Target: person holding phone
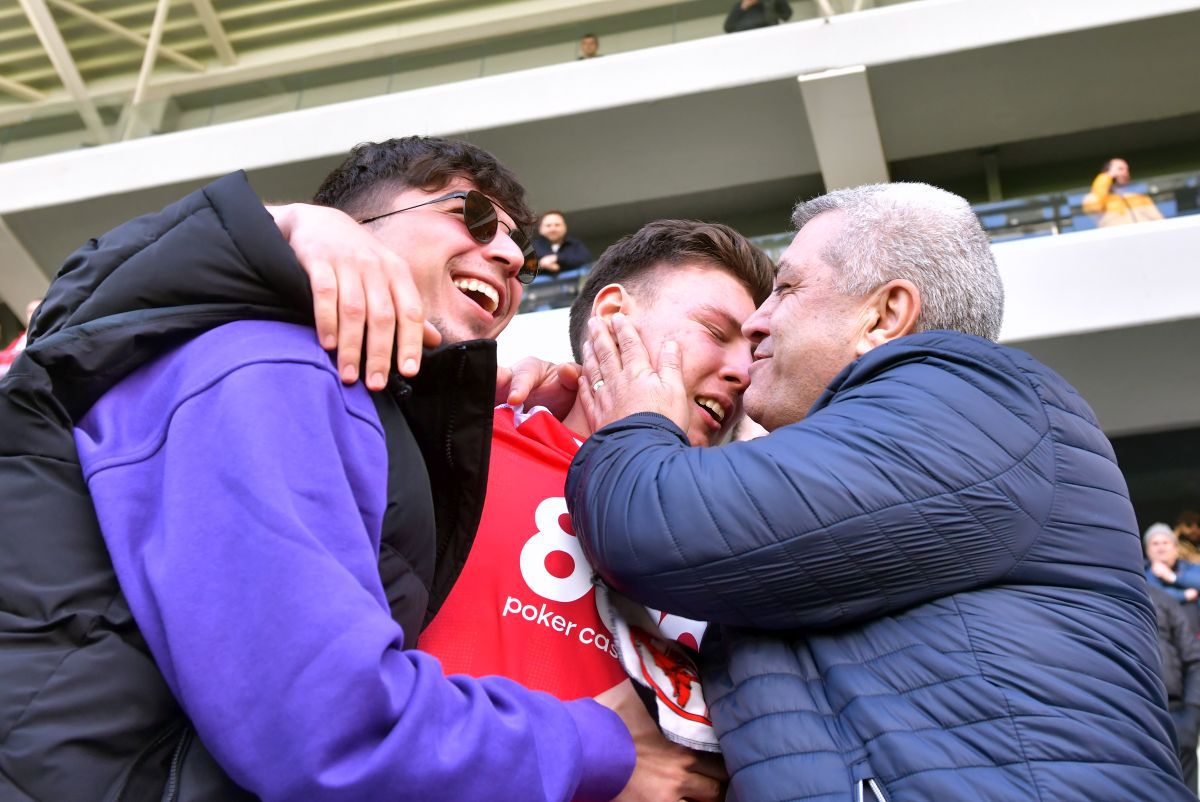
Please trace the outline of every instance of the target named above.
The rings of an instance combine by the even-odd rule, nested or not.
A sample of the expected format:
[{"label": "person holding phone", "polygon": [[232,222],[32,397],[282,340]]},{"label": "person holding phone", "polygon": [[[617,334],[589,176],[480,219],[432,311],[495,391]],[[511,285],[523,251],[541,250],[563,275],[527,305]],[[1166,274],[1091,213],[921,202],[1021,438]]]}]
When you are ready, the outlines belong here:
[{"label": "person holding phone", "polygon": [[1126,190],[1131,178],[1128,162],[1121,158],[1113,158],[1106,162],[1101,171],[1093,181],[1090,192],[1084,198],[1082,205],[1083,212],[1099,216],[1097,226],[1104,227],[1159,220],[1164,218],[1150,197],[1144,194]]}]

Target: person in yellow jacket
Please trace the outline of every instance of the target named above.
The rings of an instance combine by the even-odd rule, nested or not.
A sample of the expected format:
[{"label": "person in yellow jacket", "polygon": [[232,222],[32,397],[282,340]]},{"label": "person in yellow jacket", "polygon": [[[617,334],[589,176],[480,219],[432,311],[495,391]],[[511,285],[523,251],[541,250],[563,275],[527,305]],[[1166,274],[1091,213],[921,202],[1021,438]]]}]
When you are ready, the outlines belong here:
[{"label": "person in yellow jacket", "polygon": [[1091,190],[1083,199],[1082,208],[1085,213],[1102,215],[1097,225],[1103,227],[1156,220],[1161,220],[1163,216],[1149,197],[1141,193],[1123,192],[1119,190],[1130,182],[1130,171],[1128,163],[1124,159],[1114,158],[1108,161],[1092,183]]}]

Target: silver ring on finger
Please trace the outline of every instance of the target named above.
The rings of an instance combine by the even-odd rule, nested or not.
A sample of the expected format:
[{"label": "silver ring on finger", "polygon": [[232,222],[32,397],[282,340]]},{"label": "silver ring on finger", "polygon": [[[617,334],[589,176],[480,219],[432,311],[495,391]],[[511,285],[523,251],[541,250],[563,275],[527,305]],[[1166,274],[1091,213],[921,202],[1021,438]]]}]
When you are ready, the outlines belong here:
[{"label": "silver ring on finger", "polygon": [[598,391],[605,383],[603,379],[599,379],[592,383],[592,388],[593,392]]}]

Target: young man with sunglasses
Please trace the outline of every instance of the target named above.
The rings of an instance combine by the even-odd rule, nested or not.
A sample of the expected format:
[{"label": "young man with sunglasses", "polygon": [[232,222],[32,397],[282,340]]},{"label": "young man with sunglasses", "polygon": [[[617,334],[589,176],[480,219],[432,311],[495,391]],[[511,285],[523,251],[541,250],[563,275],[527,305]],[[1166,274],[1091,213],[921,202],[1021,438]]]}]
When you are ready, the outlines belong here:
[{"label": "young man with sunglasses", "polygon": [[[320,189],[326,221],[362,253],[410,278],[420,295],[396,303],[402,321],[434,320],[448,345],[426,354],[420,373],[402,356],[402,374],[380,368],[369,345],[366,384],[382,388],[370,395],[342,360],[337,371],[320,345],[354,347],[353,340],[312,336],[307,283],[281,230],[302,242],[312,211],[280,206],[269,217],[240,175],[224,178],[162,211],[125,224],[75,253],[51,287],[24,356],[0,385],[0,483],[0,555],[0,709],[5,737],[0,755],[0,797],[18,799],[418,799],[422,800],[715,799],[720,787],[710,778],[690,779],[687,756],[640,731],[633,740],[621,719],[590,700],[564,703],[502,679],[446,678],[434,658],[406,648],[446,596],[468,552],[483,502],[495,374],[493,338],[517,310],[524,255],[518,240],[532,219],[516,179],[489,155],[463,142],[412,138],[359,147]],[[403,296],[403,281],[368,276],[338,287],[341,308],[363,312]],[[303,248],[322,317],[325,284],[343,269]],[[195,277],[184,264],[220,277],[204,294],[188,294]],[[375,327],[395,325],[374,313]]]}]

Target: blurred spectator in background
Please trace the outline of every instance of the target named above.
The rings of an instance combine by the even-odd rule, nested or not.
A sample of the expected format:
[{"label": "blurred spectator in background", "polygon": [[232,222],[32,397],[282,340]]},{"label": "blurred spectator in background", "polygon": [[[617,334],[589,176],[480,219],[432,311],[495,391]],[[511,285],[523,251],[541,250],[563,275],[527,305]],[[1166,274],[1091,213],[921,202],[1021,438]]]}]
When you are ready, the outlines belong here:
[{"label": "blurred spectator in background", "polygon": [[1193,629],[1200,628],[1200,607],[1195,603],[1200,596],[1200,566],[1179,558],[1179,544],[1175,531],[1167,524],[1159,522],[1147,528],[1143,537],[1147,561],[1145,572],[1148,583],[1152,586],[1156,586],[1181,603]]},{"label": "blurred spectator in background", "polygon": [[788,0],[738,0],[731,9],[724,24],[724,32],[731,33],[772,26],[782,21],[789,20],[793,13]]},{"label": "blurred spectator in background", "polygon": [[598,37],[592,33],[586,33],[581,38],[579,44],[579,55],[577,60],[583,60],[601,56],[598,52]]},{"label": "blurred spectator in background", "polygon": [[1082,205],[1084,213],[1101,215],[1098,225],[1102,227],[1163,219],[1162,215],[1149,197],[1141,193],[1120,191],[1130,182],[1130,171],[1128,163],[1124,159],[1114,158],[1108,161],[1092,183],[1091,191],[1084,197]]},{"label": "blurred spectator in background", "polygon": [[1156,611],[1158,637],[1163,669],[1162,676],[1167,694],[1169,711],[1177,733],[1178,751],[1185,783],[1194,794],[1197,789],[1197,743],[1200,730],[1200,643],[1196,631],[1173,598],[1160,588],[1150,586],[1150,595]]},{"label": "blurred spectator in background", "polygon": [[552,210],[544,213],[539,222],[538,233],[532,241],[539,264],[539,274],[554,274],[584,266],[592,261],[592,256],[584,243],[580,240],[567,235],[568,230],[564,215],[560,211]]},{"label": "blurred spectator in background", "polygon": [[1185,510],[1176,518],[1176,525],[1174,530],[1179,542],[1179,552],[1183,558],[1192,562],[1200,562],[1200,513],[1195,510]]},{"label": "blurred spectator in background", "polygon": [[12,364],[24,349],[27,341],[28,328],[34,313],[43,299],[38,298],[29,302],[25,310],[24,320],[26,328],[17,338],[4,349],[0,351],[0,376],[6,374]]}]

